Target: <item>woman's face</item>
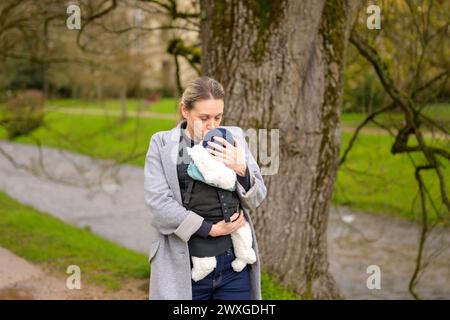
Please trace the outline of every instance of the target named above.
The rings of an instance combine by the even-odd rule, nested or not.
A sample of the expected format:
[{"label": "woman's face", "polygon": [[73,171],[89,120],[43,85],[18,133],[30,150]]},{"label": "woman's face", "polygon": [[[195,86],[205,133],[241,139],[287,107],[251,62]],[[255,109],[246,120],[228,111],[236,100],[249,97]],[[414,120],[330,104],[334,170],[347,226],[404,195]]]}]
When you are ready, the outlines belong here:
[{"label": "woman's face", "polygon": [[211,99],[207,100],[201,100],[194,103],[194,107],[190,110],[187,110],[183,104],[182,109],[182,113],[184,117],[187,121],[187,128],[191,136],[196,140],[201,140],[206,134],[209,131],[220,126],[222,118],[224,106],[224,101],[221,99]]}]

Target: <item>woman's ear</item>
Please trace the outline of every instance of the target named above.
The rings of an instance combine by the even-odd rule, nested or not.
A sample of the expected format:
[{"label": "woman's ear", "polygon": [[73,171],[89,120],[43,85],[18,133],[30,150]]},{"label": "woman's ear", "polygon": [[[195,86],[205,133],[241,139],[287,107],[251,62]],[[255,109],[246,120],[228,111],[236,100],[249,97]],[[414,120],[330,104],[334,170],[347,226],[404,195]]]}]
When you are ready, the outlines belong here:
[{"label": "woman's ear", "polygon": [[184,119],[187,119],[187,111],[183,103],[181,102],[180,101],[180,105],[179,107],[182,115]]}]

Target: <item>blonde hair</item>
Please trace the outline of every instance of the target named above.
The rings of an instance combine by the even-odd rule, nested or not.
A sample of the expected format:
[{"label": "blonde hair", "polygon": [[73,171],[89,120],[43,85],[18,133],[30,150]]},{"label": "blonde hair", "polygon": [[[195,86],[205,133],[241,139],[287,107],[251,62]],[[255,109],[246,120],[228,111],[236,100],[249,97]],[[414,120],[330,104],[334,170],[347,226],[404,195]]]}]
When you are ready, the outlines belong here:
[{"label": "blonde hair", "polygon": [[224,95],[225,97],[223,86],[217,81],[209,77],[203,76],[204,77],[199,77],[189,83],[185,89],[181,97],[179,105],[179,121],[183,120],[184,118],[181,111],[182,105],[184,105],[186,109],[191,110],[194,108],[194,103],[201,100],[218,99],[224,100]]}]

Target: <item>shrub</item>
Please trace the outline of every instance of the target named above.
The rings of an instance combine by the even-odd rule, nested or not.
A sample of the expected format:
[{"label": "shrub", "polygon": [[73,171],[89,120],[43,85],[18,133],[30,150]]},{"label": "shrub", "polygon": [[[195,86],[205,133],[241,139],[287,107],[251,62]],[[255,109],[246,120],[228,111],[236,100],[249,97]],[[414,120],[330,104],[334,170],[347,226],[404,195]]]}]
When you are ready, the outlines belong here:
[{"label": "shrub", "polygon": [[3,118],[2,125],[6,128],[9,140],[12,140],[20,136],[23,136],[28,134],[42,125],[44,118],[44,96],[42,91],[32,89],[19,92],[16,95],[9,99],[5,105],[5,109],[3,113]]}]

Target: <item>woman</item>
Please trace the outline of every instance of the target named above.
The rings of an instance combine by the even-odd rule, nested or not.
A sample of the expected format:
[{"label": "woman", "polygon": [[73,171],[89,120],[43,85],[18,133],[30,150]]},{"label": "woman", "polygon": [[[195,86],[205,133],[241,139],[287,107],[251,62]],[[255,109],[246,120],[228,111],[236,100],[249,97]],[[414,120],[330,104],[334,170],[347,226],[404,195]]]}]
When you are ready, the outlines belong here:
[{"label": "woman", "polygon": [[[190,160],[185,148],[200,142],[207,132],[220,126],[224,105],[224,89],[218,82],[208,77],[200,77],[188,85],[181,98],[180,109],[183,119],[171,130],[158,132],[152,135],[145,165],[145,200],[151,215],[151,223],[155,230],[150,248],[149,259],[151,266],[150,289],[150,299],[183,299],[187,300],[214,299],[261,299],[260,278],[260,263],[257,242],[249,211],[259,206],[266,196],[266,189],[258,165],[250,152],[242,131],[239,127],[223,126],[233,135],[234,145],[221,138],[209,143],[212,148],[207,148],[214,157],[237,173],[236,191],[227,191],[190,178],[186,171]],[[253,246],[258,260],[240,272],[235,272],[231,267],[234,255],[230,234],[244,224],[246,219],[252,228]],[[217,264],[215,270],[202,279],[196,282],[191,279],[191,256],[216,256]]]}]

